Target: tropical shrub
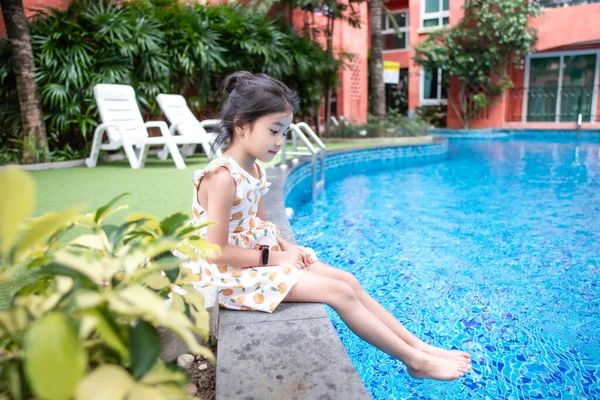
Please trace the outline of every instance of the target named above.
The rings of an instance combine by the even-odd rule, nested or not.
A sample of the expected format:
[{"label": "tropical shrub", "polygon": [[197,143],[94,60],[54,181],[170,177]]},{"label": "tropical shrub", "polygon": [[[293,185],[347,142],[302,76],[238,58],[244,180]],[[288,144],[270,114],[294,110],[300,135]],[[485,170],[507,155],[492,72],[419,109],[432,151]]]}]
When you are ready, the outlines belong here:
[{"label": "tropical shrub", "polygon": [[369,115],[367,124],[354,124],[350,125],[345,123],[340,124],[338,131],[334,133],[334,137],[352,138],[369,137],[394,137],[417,136],[429,135],[430,125],[428,122],[417,116],[410,118],[396,111],[388,111],[383,121],[378,121],[374,116]]},{"label": "tropical shrub", "polygon": [[[201,226],[187,225],[188,217],[177,213],[161,220],[146,214],[132,214],[120,225],[107,224],[107,217],[127,207],[113,207],[120,196],[92,213],[84,214],[77,207],[27,220],[34,208],[34,183],[30,175],[17,169],[0,171],[0,186],[6,192],[0,199],[0,282],[4,284],[15,279],[18,273],[26,270],[35,276],[33,282],[22,285],[13,296],[9,306],[0,312],[0,375],[0,398],[24,399],[33,397],[52,400],[93,398],[104,399],[145,398],[187,398],[183,389],[187,380],[185,373],[163,363],[159,358],[161,347],[157,328],[166,328],[181,338],[192,352],[214,360],[212,353],[198,342],[195,335],[207,340],[209,323],[202,296],[190,286],[195,278],[190,270],[181,267],[181,259],[173,255],[174,249],[192,258],[210,254],[218,249],[196,235]],[[188,294],[171,293],[172,302],[168,309],[164,301],[173,284],[182,287]],[[75,226],[84,232],[65,244],[60,239]]]},{"label": "tropical shrub", "polygon": [[[158,93],[177,93],[185,95],[200,118],[215,117],[219,104],[218,85],[227,74],[241,69],[267,73],[282,80],[298,91],[301,100],[300,115],[308,114],[315,105],[320,104],[324,82],[334,81],[341,63],[329,55],[315,42],[299,36],[281,21],[268,19],[264,14],[238,3],[207,6],[174,0],[135,0],[130,2],[74,0],[66,10],[46,9],[39,12],[30,25],[37,80],[45,118],[50,148],[54,159],[88,154],[92,132],[99,122],[92,87],[98,83],[116,83],[133,85],[145,118],[160,116],[154,99]],[[20,123],[14,75],[10,65],[11,48],[6,38],[0,38],[0,152],[18,153],[22,145]],[[66,149],[69,144],[71,151],[60,154],[55,151]],[[18,156],[0,158],[4,162]]]}]

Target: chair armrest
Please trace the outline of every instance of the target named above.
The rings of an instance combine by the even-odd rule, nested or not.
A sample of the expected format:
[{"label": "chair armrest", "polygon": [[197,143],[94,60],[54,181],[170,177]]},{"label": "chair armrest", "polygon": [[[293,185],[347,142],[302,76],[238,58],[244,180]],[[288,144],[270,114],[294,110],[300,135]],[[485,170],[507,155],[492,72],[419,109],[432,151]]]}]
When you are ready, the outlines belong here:
[{"label": "chair armrest", "polygon": [[144,124],[145,128],[159,128],[162,136],[172,136],[170,132],[167,124],[163,121],[149,121]]},{"label": "chair armrest", "polygon": [[111,124],[104,123],[100,124],[95,128],[95,132],[94,133],[98,132],[99,133],[104,131],[110,128],[114,128],[120,131],[119,126],[115,124]]},{"label": "chair armrest", "polygon": [[199,122],[200,124],[203,128],[207,126],[217,126],[220,124],[221,120],[217,119],[207,119],[209,120],[204,120]]}]

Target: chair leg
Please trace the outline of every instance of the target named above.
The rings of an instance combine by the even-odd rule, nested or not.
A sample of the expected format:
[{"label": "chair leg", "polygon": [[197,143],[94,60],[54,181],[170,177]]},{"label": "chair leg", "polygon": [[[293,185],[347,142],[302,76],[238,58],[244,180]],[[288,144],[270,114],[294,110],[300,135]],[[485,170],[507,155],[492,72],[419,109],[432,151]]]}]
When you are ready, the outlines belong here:
[{"label": "chair leg", "polygon": [[184,147],[183,152],[184,153],[183,155],[187,157],[192,157],[195,152],[196,148],[196,144],[191,144]]},{"label": "chair leg", "polygon": [[202,147],[207,157],[210,159],[214,158],[214,153],[211,147],[211,144],[207,141],[203,141],[201,144]]},{"label": "chair leg", "polygon": [[167,145],[164,145],[162,149],[158,154],[159,159],[164,160],[166,160],[168,157],[169,153],[169,149]]},{"label": "chair leg", "polygon": [[92,146],[91,150],[90,155],[85,161],[86,165],[91,168],[95,167],[97,164],[97,160],[98,160],[101,143],[104,131],[102,130],[96,130],[93,137],[92,142]]},{"label": "chair leg", "polygon": [[134,145],[130,142],[125,140],[123,140],[123,147],[127,158],[129,162],[132,169],[139,169],[140,167],[139,160],[138,162],[138,157],[134,149]]},{"label": "chair leg", "polygon": [[169,147],[169,151],[178,169],[184,169],[187,167],[186,166],[181,155],[177,146],[175,143],[168,143],[165,145]]},{"label": "chair leg", "polygon": [[149,148],[149,145],[143,145],[138,147],[138,162],[139,168],[144,168],[147,157]]}]

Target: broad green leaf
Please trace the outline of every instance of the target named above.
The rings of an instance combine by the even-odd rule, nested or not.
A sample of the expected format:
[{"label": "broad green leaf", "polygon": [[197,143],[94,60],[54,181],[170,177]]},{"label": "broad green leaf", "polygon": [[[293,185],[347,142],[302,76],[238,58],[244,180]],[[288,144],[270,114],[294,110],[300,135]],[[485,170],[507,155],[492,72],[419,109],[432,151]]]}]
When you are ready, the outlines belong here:
[{"label": "broad green leaf", "polygon": [[113,327],[99,311],[95,310],[92,310],[85,313],[85,317],[89,319],[92,325],[96,331],[107,344],[109,346],[118,352],[123,361],[127,363],[129,360],[130,355],[128,350],[118,333],[113,328]]},{"label": "broad green leaf", "polygon": [[161,346],[158,332],[154,326],[143,320],[138,320],[136,324],[129,329],[129,350],[131,358],[131,370],[135,379],[138,380],[144,376],[152,367],[156,362],[160,354]]},{"label": "broad green leaf", "polygon": [[95,369],[83,379],[77,388],[75,396],[75,400],[121,400],[125,399],[135,384],[135,382],[129,373],[119,365],[104,364]]},{"label": "broad green leaf", "polygon": [[75,303],[77,308],[80,309],[93,308],[97,307],[107,300],[101,293],[96,292],[92,290],[80,289],[75,295]]},{"label": "broad green leaf", "polygon": [[92,251],[76,249],[58,251],[55,255],[55,260],[57,264],[67,267],[82,274],[95,283],[99,285],[109,282],[112,278],[120,269],[120,260],[108,257],[97,258]]},{"label": "broad green leaf", "polygon": [[184,312],[185,310],[185,306],[184,301],[181,295],[177,293],[173,292],[169,295],[171,295],[171,301],[170,310],[172,310],[178,312]]},{"label": "broad green leaf", "polygon": [[200,239],[188,240],[191,245],[200,251],[204,256],[208,257],[212,257],[216,254],[222,254],[219,246],[211,243],[207,240],[202,238],[198,238]]},{"label": "broad green leaf", "polygon": [[109,246],[108,239],[104,231],[100,231],[95,234],[91,234],[81,235],[74,239],[68,244],[72,245],[89,248],[106,251],[110,249],[110,244]]},{"label": "broad green leaf", "polygon": [[7,259],[9,252],[13,245],[18,233],[20,225],[34,210],[35,188],[34,180],[31,175],[15,167],[12,167],[0,172],[0,188],[2,188],[3,194],[0,198],[0,258]]},{"label": "broad green leaf", "polygon": [[57,232],[65,228],[74,221],[80,211],[80,207],[74,207],[59,213],[48,213],[41,217],[36,219],[30,226],[18,243],[15,250],[14,258],[16,262],[21,262],[29,255],[34,252],[43,249],[45,244],[44,241]]},{"label": "broad green leaf", "polygon": [[168,400],[168,398],[164,396],[158,388],[151,387],[140,384],[136,384],[133,388],[127,400]]},{"label": "broad green leaf", "polygon": [[158,291],[165,288],[170,286],[171,282],[166,276],[161,275],[160,270],[156,270],[151,273],[145,276],[142,281],[151,288]]},{"label": "broad green leaf", "polygon": [[[175,312],[166,308],[163,299],[157,294],[151,290],[139,285],[132,285],[108,296],[109,300],[109,306],[111,310],[125,316],[140,317],[156,326],[163,326],[177,335],[182,339],[193,354],[205,354],[207,350],[198,343],[194,334],[195,333],[202,335],[206,333],[203,330],[196,328],[186,315],[182,313]],[[214,356],[210,356],[210,360],[214,360]]]},{"label": "broad green leaf", "polygon": [[172,250],[176,247],[177,243],[176,241],[168,239],[161,239],[150,244],[146,247],[142,249],[138,249],[134,251],[127,252],[128,247],[125,247],[124,252],[118,252],[118,254],[122,260],[122,264],[125,274],[128,275],[135,271],[138,268],[146,263],[150,260],[158,256],[165,254],[165,256],[171,256]]},{"label": "broad green leaf", "polygon": [[158,221],[158,219],[154,216],[148,213],[140,212],[136,212],[138,213],[133,213],[129,215],[124,219],[129,222],[136,222],[142,220],[154,220]]},{"label": "broad green leaf", "polygon": [[169,216],[164,219],[160,222],[160,226],[164,236],[168,236],[174,234],[177,229],[178,229],[190,219],[186,214],[180,213],[176,213]]},{"label": "broad green leaf", "polygon": [[94,215],[94,221],[100,225],[101,225],[104,219],[110,215],[116,212],[128,208],[125,206],[120,206],[113,210],[109,210],[112,206],[122,198],[130,194],[128,193],[123,193],[113,199],[103,206],[97,209]]},{"label": "broad green leaf", "polygon": [[29,313],[34,317],[38,317],[53,309],[61,300],[73,287],[73,278],[66,276],[57,276],[51,283],[48,292],[50,294],[33,294],[18,296],[15,297],[14,301],[15,305],[25,307]]},{"label": "broad green leaf", "polygon": [[59,313],[51,313],[34,322],[29,329],[25,337],[24,356],[25,361],[24,366],[25,373],[33,391],[39,398],[53,400],[63,400],[71,398],[75,389],[85,374],[86,362],[86,355],[83,345],[74,329],[70,325],[65,314]]}]

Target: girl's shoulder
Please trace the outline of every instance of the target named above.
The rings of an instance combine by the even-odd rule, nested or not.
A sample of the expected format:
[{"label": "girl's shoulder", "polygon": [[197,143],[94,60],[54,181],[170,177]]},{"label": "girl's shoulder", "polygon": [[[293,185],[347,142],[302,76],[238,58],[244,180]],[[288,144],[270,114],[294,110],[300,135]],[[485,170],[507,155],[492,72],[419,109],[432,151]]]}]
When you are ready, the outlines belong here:
[{"label": "girl's shoulder", "polygon": [[197,169],[194,173],[193,179],[193,183],[197,186],[202,178],[208,173],[213,172],[222,167],[227,169],[234,179],[238,178],[240,174],[236,165],[229,158],[230,157],[223,157],[225,156],[213,159],[205,168],[201,169]]}]

